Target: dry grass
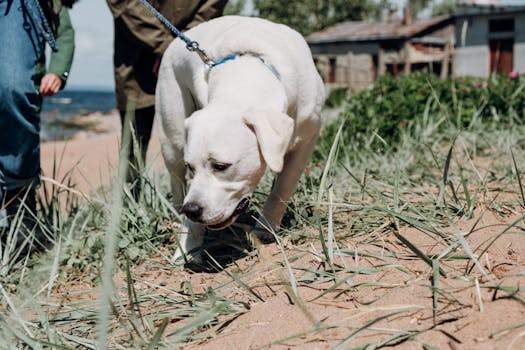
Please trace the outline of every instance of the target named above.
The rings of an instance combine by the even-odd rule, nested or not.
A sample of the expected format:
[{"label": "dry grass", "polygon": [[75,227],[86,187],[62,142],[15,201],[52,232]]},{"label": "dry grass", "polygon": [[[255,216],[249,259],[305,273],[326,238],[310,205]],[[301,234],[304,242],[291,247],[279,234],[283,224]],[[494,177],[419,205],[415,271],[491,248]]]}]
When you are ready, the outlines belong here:
[{"label": "dry grass", "polygon": [[[278,232],[278,243],[252,249],[239,229],[206,239],[207,272],[192,272],[170,261],[176,245],[177,217],[169,203],[166,175],[146,171],[142,180],[143,195],[136,202],[126,185],[113,187],[114,196],[106,196],[104,191],[84,197],[74,209],[49,211],[46,226],[52,228],[54,240],[47,253],[13,260],[2,246],[2,275],[0,279],[0,348],[177,348],[294,348],[374,349],[393,346],[404,349],[518,349],[525,335],[525,238],[521,173],[525,158],[523,126],[503,130],[486,130],[479,126],[467,131],[436,135],[429,131],[426,144],[407,139],[395,154],[379,154],[371,150],[353,151],[338,133],[332,136],[331,148],[324,150],[325,158],[311,164],[291,203],[287,226]],[[254,200],[254,209],[263,201],[272,180],[268,177]]]}]

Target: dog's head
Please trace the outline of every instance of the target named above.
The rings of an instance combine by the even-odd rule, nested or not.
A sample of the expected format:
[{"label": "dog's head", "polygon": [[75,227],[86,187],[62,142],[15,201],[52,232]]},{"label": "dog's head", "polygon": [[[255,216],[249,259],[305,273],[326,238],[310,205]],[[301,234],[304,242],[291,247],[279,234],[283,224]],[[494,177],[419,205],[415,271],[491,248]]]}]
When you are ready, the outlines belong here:
[{"label": "dog's head", "polygon": [[221,229],[231,225],[248,205],[250,197],[264,173],[266,165],[275,172],[281,172],[283,165],[284,157],[293,133],[294,125],[293,120],[285,114],[274,111],[260,110],[251,110],[244,112],[231,112],[231,109],[223,107],[208,107],[196,112],[185,121],[186,139],[184,159],[191,177],[190,185],[183,204],[183,212],[193,221],[202,223],[213,229]]}]

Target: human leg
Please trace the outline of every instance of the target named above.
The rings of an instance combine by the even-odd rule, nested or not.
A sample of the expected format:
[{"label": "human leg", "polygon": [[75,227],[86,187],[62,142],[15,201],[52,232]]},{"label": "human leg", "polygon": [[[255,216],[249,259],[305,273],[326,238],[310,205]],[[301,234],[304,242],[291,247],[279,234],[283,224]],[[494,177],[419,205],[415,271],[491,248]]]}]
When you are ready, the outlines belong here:
[{"label": "human leg", "polygon": [[[0,202],[5,210],[5,194],[23,192],[16,189],[25,188],[35,188],[39,186],[40,178],[40,142],[39,137],[40,123],[39,110],[41,103],[41,98],[36,90],[34,78],[36,65],[42,49],[43,44],[21,0],[0,0],[0,47],[5,48],[0,50],[0,190]],[[26,203],[33,206],[34,200]],[[17,205],[17,200],[9,202]]]},{"label": "human leg", "polygon": [[[131,119],[131,125],[133,132],[128,157],[130,167],[127,174],[127,182],[134,184],[133,188],[137,190],[133,193],[137,196],[140,192],[140,181],[136,181],[140,178],[141,167],[145,164],[146,155],[149,142],[151,135],[155,111],[154,106],[138,109],[134,111],[134,115]],[[122,130],[125,130],[124,125],[126,121],[126,111],[120,111]]]}]

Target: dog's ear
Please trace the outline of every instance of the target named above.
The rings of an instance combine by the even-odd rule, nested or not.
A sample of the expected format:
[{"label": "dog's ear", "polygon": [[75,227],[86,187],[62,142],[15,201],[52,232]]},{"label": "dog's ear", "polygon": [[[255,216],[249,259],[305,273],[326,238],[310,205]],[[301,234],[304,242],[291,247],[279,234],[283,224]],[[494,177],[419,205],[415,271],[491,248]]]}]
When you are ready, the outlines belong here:
[{"label": "dog's ear", "polygon": [[265,110],[261,111],[250,110],[244,116],[244,122],[253,129],[257,138],[260,150],[264,159],[272,171],[277,172],[281,172],[284,161],[284,157],[290,142],[294,128],[294,120],[285,114],[275,111],[269,111]]}]

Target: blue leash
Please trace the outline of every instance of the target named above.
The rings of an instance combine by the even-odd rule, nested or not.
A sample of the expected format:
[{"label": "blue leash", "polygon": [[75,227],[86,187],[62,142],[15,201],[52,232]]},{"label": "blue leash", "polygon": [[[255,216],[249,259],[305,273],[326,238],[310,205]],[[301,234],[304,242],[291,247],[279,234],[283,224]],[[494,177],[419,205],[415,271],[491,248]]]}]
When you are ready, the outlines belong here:
[{"label": "blue leash", "polygon": [[179,30],[171,23],[156,9],[146,0],[139,0],[142,4],[158,18],[169,30],[186,43],[186,47],[190,52],[194,52],[198,54],[202,61],[208,66],[213,66],[214,62],[206,53],[205,51],[201,49],[196,41],[193,41]]},{"label": "blue leash", "polygon": [[262,57],[256,53],[248,52],[241,52],[239,53],[234,53],[230,55],[224,57],[216,61],[209,65],[210,70],[217,66],[236,59],[243,56],[252,56],[256,58],[271,71],[272,74],[281,82],[281,75],[277,69],[274,65],[268,62]]},{"label": "blue leash", "polygon": [[49,45],[54,52],[58,52],[58,47],[55,40],[53,33],[38,0],[23,0],[25,6],[33,20],[36,24],[38,28],[39,33]]}]

